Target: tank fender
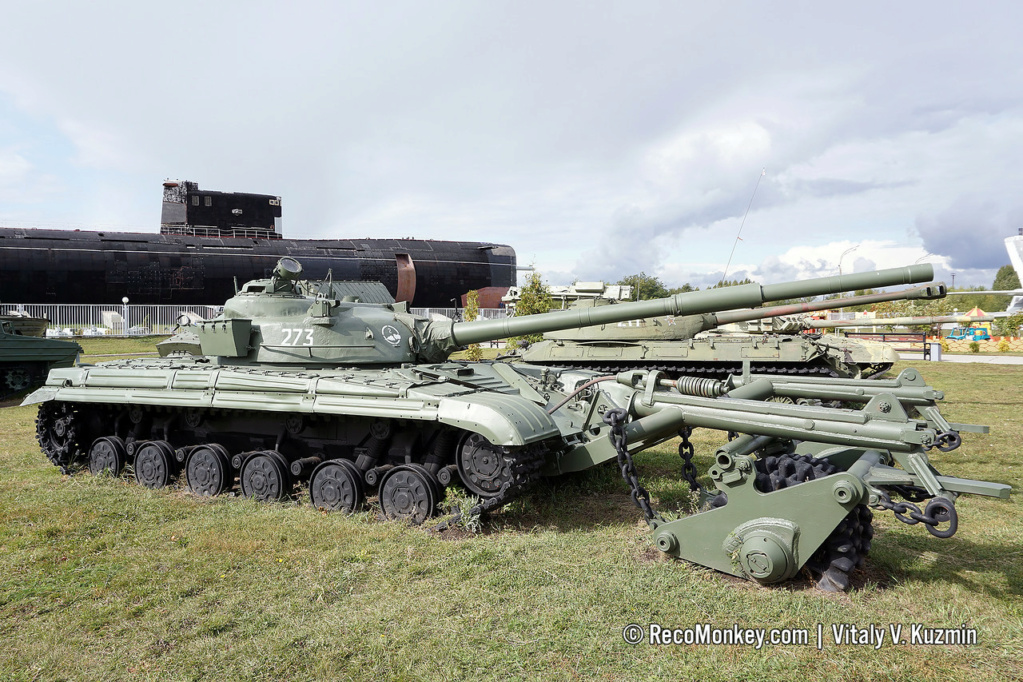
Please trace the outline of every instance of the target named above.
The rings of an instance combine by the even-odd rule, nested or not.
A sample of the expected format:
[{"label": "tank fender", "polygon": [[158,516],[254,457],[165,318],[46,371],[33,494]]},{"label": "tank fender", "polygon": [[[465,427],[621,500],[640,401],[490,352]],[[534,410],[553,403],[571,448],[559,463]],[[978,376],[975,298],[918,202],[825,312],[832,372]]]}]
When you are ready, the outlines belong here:
[{"label": "tank fender", "polygon": [[500,394],[474,393],[466,395],[441,398],[437,412],[437,419],[441,423],[480,434],[493,444],[501,446],[520,446],[559,436],[560,432],[552,418],[539,406],[516,395]]},{"label": "tank fender", "polygon": [[60,389],[55,386],[44,386],[26,396],[20,406],[24,406],[51,401],[55,399]]}]

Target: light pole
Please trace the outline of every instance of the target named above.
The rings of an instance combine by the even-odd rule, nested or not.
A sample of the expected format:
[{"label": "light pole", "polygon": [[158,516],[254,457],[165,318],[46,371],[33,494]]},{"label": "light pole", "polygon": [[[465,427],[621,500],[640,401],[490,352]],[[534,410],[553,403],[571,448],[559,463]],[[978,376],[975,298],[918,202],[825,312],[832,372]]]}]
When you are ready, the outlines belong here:
[{"label": "light pole", "polygon": [[122,298],[123,309],[122,310],[122,330],[124,335],[127,336],[129,327],[128,324],[128,308],[129,298],[126,296]]},{"label": "light pole", "polygon": [[952,272],[951,274],[952,282],[952,287],[951,287],[954,291],[955,287],[955,281],[956,273]]},{"label": "light pole", "polygon": [[839,275],[842,276],[842,261],[846,255],[854,251],[858,248],[859,244],[857,244],[844,251],[841,255],[838,262]]}]

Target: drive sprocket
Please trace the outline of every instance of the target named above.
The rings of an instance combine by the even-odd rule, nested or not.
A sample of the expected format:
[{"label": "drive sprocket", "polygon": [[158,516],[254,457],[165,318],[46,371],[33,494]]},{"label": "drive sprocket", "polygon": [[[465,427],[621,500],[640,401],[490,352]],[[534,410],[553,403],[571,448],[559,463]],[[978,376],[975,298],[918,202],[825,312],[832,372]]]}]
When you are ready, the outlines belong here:
[{"label": "drive sprocket", "polygon": [[51,401],[40,404],[36,422],[36,435],[42,451],[54,465],[59,466],[65,473],[84,451],[80,442],[81,428],[79,416],[74,406],[67,402]]}]

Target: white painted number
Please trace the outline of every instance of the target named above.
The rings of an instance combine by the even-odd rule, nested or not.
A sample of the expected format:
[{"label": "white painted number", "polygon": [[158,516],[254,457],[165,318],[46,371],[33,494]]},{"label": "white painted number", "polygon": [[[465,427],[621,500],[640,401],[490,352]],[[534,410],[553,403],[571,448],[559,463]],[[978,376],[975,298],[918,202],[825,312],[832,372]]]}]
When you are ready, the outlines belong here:
[{"label": "white painted number", "polygon": [[301,346],[313,346],[313,330],[309,329],[295,328],[297,329],[282,328],[285,335],[282,345]]}]

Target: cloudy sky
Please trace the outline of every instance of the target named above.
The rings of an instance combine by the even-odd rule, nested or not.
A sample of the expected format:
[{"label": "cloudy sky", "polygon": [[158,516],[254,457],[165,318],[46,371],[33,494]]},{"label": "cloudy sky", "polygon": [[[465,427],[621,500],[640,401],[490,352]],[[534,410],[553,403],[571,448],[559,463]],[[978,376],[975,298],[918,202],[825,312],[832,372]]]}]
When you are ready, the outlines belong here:
[{"label": "cloudy sky", "polygon": [[0,222],[10,225],[158,231],[161,182],[166,178],[195,180],[204,188],[282,195],[285,233],[291,237],[408,237],[496,241],[514,246],[521,265],[533,263],[551,283],[620,277],[643,270],[673,285],[714,283],[735,248],[728,274],[767,282],[838,273],[897,265],[932,261],[947,280],[990,287],[996,269],[1009,261],[1002,241],[1023,226],[1019,163],[1023,156],[1023,9],[1014,3],[904,2],[446,2],[88,2],[50,1],[5,6],[4,40],[0,42]]}]

